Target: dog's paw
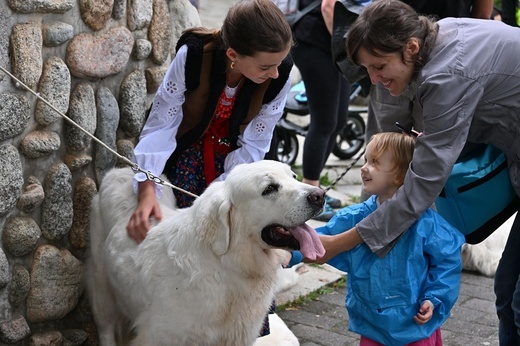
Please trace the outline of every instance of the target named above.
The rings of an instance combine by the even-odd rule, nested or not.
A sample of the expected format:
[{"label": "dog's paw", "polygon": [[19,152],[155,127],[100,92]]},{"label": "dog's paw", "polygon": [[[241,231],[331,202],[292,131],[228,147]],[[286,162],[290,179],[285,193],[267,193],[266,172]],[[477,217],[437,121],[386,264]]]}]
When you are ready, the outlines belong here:
[{"label": "dog's paw", "polygon": [[277,271],[277,275],[275,292],[277,293],[285,291],[294,286],[297,282],[299,278],[299,274],[298,274],[297,270],[300,266],[294,266],[290,268],[284,268],[280,267]]}]

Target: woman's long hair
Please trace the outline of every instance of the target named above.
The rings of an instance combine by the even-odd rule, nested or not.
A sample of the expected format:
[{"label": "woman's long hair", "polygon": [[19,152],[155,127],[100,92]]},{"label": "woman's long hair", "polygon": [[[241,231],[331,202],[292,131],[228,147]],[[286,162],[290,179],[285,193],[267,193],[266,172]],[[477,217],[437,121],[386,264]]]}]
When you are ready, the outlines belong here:
[{"label": "woman's long hair", "polygon": [[263,52],[274,53],[283,51],[290,47],[293,43],[292,31],[284,15],[278,7],[270,0],[241,0],[231,7],[227,14],[220,30],[197,27],[186,30],[186,31],[207,37],[207,40],[218,38],[225,48],[233,48],[238,54],[246,56],[253,56],[259,52]]}]

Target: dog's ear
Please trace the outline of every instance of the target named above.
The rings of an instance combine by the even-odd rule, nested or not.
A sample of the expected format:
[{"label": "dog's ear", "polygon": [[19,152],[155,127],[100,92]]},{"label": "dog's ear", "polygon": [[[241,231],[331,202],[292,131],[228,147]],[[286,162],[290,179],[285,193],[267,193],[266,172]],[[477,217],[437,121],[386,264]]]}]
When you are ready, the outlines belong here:
[{"label": "dog's ear", "polygon": [[231,204],[229,200],[223,200],[218,209],[218,223],[215,230],[215,237],[212,243],[212,248],[214,253],[219,256],[224,255],[228,251],[230,243],[230,232],[231,222],[230,220]]}]

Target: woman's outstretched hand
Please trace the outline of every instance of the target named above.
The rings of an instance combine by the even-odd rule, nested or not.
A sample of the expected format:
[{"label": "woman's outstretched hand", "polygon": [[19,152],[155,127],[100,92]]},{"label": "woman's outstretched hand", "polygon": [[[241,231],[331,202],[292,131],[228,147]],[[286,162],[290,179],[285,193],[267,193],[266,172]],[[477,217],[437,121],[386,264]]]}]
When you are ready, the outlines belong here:
[{"label": "woman's outstretched hand", "polygon": [[162,212],[155,195],[155,183],[151,181],[146,181],[139,183],[138,206],[132,215],[127,226],[128,236],[138,243],[141,243],[145,238],[150,228],[150,218],[153,217],[158,221],[162,219]]},{"label": "woman's outstretched hand", "polygon": [[311,263],[323,264],[332,258],[341,253],[350,250],[359,244],[363,243],[363,240],[359,234],[356,227],[339,234],[333,235],[319,235],[320,240],[322,244],[326,251],[325,255],[321,258],[317,258],[315,261],[311,261],[305,258],[303,261],[307,263],[313,262]]}]

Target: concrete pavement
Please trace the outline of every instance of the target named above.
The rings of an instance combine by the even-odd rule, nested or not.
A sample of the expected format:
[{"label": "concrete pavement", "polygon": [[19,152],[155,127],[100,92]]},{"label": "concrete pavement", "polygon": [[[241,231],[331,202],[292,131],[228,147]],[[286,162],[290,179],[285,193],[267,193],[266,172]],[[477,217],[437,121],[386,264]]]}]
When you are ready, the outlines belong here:
[{"label": "concrete pavement", "polygon": [[[281,305],[295,300],[319,289],[325,292],[316,300],[306,302],[279,312],[280,316],[299,339],[302,346],[311,346],[320,345],[325,346],[356,345],[359,339],[358,335],[348,331],[348,316],[344,303],[347,288],[342,287],[330,289],[323,289],[327,285],[332,284],[341,278],[344,274],[328,266],[304,265],[300,270],[299,282],[288,290],[277,295],[277,303]],[[466,346],[471,345],[498,346],[498,322],[494,305],[493,279],[465,271],[462,276],[460,295],[450,317],[441,329],[445,346]],[[220,27],[227,11],[236,0],[200,0],[199,11],[202,25],[214,28]],[[358,163],[335,186],[330,195],[351,203],[359,196],[361,189]],[[328,173],[330,181],[335,179],[351,161],[340,160],[331,155],[324,173]],[[309,221],[310,226],[316,227],[323,223]],[[296,164],[301,164],[301,156]]]},{"label": "concrete pavement", "polygon": [[[494,306],[493,279],[465,272],[462,276],[461,289],[458,301],[451,312],[451,316],[441,328],[442,332],[444,345],[449,346],[489,345],[494,346],[499,346],[497,320]],[[300,304],[295,307],[277,312],[299,340],[302,346],[324,345],[322,346],[356,345],[360,339],[358,335],[348,331],[348,315],[344,304],[346,292],[346,287],[331,290],[324,294],[320,295],[318,299]],[[300,281],[305,281],[305,274],[301,274]]]}]

